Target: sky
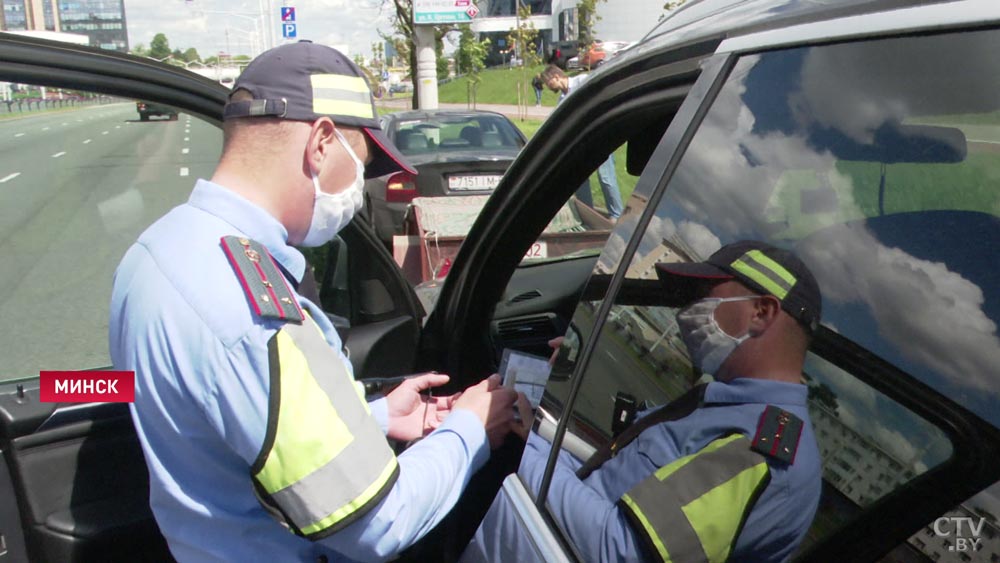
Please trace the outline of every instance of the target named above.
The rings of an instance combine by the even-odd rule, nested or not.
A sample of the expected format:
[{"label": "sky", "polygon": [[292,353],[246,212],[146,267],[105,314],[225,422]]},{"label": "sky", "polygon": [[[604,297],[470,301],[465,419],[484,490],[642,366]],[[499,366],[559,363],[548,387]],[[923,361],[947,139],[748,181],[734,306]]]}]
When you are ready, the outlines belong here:
[{"label": "sky", "polygon": [[298,38],[338,47],[347,47],[350,55],[359,54],[370,56],[372,42],[381,42],[377,31],[389,32],[392,28],[388,17],[392,12],[392,2],[387,0],[195,0],[125,0],[125,6],[130,46],[141,44],[147,47],[155,34],[164,32],[172,49],[195,47],[202,58],[227,50],[227,28],[229,49],[233,55],[243,54],[251,55],[251,39],[262,8],[270,15],[270,25],[274,26],[275,46],[283,41],[279,25],[280,6],[295,6]]}]

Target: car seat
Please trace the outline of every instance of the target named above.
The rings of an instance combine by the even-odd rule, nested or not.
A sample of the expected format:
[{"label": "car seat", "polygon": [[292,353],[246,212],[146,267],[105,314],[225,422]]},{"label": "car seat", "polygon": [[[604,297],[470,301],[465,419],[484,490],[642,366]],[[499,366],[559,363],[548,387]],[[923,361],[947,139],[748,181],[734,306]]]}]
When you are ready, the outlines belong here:
[{"label": "car seat", "polygon": [[477,127],[469,125],[463,128],[460,133],[460,137],[468,141],[471,146],[483,146],[484,143],[482,131]]}]

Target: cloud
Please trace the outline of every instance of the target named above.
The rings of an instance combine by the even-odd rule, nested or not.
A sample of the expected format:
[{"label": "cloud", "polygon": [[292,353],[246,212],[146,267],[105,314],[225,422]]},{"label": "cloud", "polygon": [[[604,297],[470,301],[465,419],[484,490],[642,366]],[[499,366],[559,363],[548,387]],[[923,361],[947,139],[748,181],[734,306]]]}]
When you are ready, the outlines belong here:
[{"label": "cloud", "polygon": [[681,222],[678,232],[680,238],[686,242],[694,251],[697,258],[705,259],[706,258],[721,248],[722,244],[718,237],[712,233],[709,228],[702,224],[685,220]]},{"label": "cloud", "polygon": [[[818,278],[825,300],[838,304],[862,304],[869,311],[881,340],[858,341],[884,356],[886,348],[921,367],[920,373],[936,372],[953,387],[969,392],[994,390],[1000,347],[996,323],[986,314],[984,290],[944,263],[930,261],[884,243],[858,219],[865,216],[853,195],[870,187],[853,185],[853,179],[836,169],[836,159],[828,152],[818,151],[807,142],[804,126],[757,127],[756,120],[770,118],[763,113],[757,116],[745,102],[746,87],[741,79],[749,77],[756,57],[747,57],[741,62],[704,121],[670,188],[670,202],[682,209],[664,208],[660,213],[702,224],[723,242],[744,238],[766,238],[778,228],[782,236],[799,239],[798,252]],[[792,102],[808,109],[806,113],[831,125],[841,123],[855,135],[863,135],[878,119],[901,118],[908,112],[938,109],[955,101],[939,94],[953,92],[952,86],[900,91],[898,79],[889,88],[876,75],[885,68],[846,63],[830,54],[827,61],[817,54],[805,58],[802,85],[794,81]],[[798,199],[783,201],[782,196],[822,187],[836,191],[836,207],[832,212],[802,220]],[[828,77],[832,67],[846,72],[844,81],[857,86],[852,96],[866,96],[845,101],[831,98],[831,92],[853,91],[851,87],[829,89],[829,81],[812,78],[823,69]],[[844,331],[859,318],[839,319],[830,315]],[[859,334],[845,332],[846,337],[858,339]],[[769,209],[778,209],[778,216],[769,216]],[[827,86],[809,85],[810,79]]]},{"label": "cloud", "polygon": [[946,264],[917,258],[900,249],[885,246],[863,227],[844,227],[798,249],[803,258],[813,269],[826,299],[839,303],[859,302],[865,304],[874,318],[880,335],[894,346],[908,360],[921,364],[945,376],[951,385],[972,390],[991,391],[995,388],[996,366],[1000,365],[1000,339],[997,335],[997,325],[984,312],[984,295],[981,288],[958,273],[950,271]]}]

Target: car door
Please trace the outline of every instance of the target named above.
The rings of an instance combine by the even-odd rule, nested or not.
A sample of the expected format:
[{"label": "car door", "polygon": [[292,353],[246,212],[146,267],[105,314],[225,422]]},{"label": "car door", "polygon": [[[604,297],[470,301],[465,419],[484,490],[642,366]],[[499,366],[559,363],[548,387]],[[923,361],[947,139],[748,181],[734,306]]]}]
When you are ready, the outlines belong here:
[{"label": "car door", "polygon": [[[171,559],[148,506],[148,474],[126,404],[60,404],[39,402],[39,371],[108,369],[107,319],[112,277],[117,263],[138,234],[165,212],[186,200],[196,178],[210,178],[222,149],[221,116],[228,88],[170,66],[106,51],[0,34],[0,79],[12,96],[11,103],[0,103],[0,257],[0,276],[8,290],[1,299],[0,390],[0,503],[0,561],[158,561]],[[389,256],[363,222],[356,222],[331,244],[311,252],[325,308],[347,336],[345,342],[358,377],[399,375],[414,371],[422,308]],[[169,105],[178,115],[142,120],[135,101]]]},{"label": "car door", "polygon": [[[551,488],[552,465],[561,452],[583,461],[613,435],[616,397],[630,396],[645,407],[659,407],[699,381],[672,319],[676,311],[656,304],[655,262],[704,259],[722,244],[745,238],[761,239],[797,250],[816,273],[824,293],[825,322],[811,346],[803,374],[824,468],[820,509],[795,559],[806,561],[992,561],[1000,557],[995,501],[1000,477],[994,459],[998,450],[996,378],[1000,285],[995,266],[1000,234],[996,184],[988,180],[1000,167],[993,148],[999,67],[978,57],[1000,38],[1000,28],[982,22],[983,12],[966,11],[947,32],[938,28],[942,7],[910,11],[909,29],[901,29],[897,14],[865,15],[866,26],[887,31],[844,40],[855,28],[850,21],[749,36],[695,53],[702,72],[677,112],[658,115],[665,130],[619,222],[586,281],[571,280],[567,336],[547,388],[539,433],[553,441],[546,477],[538,489],[527,489],[518,476],[508,477],[496,502],[508,505],[517,518],[505,545],[524,545],[537,561],[589,560],[585,539],[562,528],[553,507],[573,505]],[[581,159],[559,151],[563,142],[588,155],[596,137],[616,135],[595,113],[618,92],[636,89],[684,52],[644,46],[645,56],[628,56],[634,67],[610,65],[579,92],[589,95],[552,115],[563,127],[540,130],[502,184],[459,256],[429,326],[448,325],[455,336],[440,351],[453,370],[490,370],[498,341],[468,336],[486,334],[483,320],[503,311],[482,295],[503,294],[505,284],[522,284],[516,259],[566,193],[556,194],[560,169]],[[474,294],[485,311],[469,309]],[[448,315],[449,308],[462,308],[462,317]]]}]

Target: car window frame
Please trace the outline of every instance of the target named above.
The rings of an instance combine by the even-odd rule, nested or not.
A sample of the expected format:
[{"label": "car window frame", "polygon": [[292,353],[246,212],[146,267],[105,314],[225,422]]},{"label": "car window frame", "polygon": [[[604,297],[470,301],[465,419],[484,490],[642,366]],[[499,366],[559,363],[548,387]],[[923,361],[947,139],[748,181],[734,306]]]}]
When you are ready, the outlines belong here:
[{"label": "car window frame", "polygon": [[[215,81],[167,64],[117,52],[0,32],[0,56],[5,64],[0,70],[0,79],[10,82],[91,92],[133,100],[142,100],[166,105],[189,114],[221,130],[223,123],[223,107],[232,91]],[[422,331],[421,322],[425,313],[417,295],[387,251],[375,238],[370,224],[360,215],[346,227],[345,233],[365,248],[350,248],[352,254],[368,256],[386,276],[379,278],[394,301],[393,314],[411,316],[417,326],[418,337]],[[0,381],[0,391],[27,384],[30,389],[38,380],[37,374]],[[348,272],[352,305],[360,295],[358,285],[360,281]],[[358,326],[373,325],[384,319],[380,317]],[[419,348],[415,344],[414,355],[418,362]],[[88,366],[81,369],[97,369],[104,366]]]},{"label": "car window frame", "polygon": [[[867,507],[834,532],[795,556],[797,561],[874,560],[907,543],[908,538],[939,516],[1000,480],[1000,469],[991,468],[991,462],[1000,452],[1000,431],[960,405],[833,331],[822,326],[810,350],[825,360],[848,371],[860,380],[913,412],[945,433],[954,446],[951,457]],[[732,41],[722,45],[716,54],[705,62],[703,72],[655,151],[651,160],[669,158],[653,183],[652,172],[647,168],[636,187],[648,190],[649,200],[618,261],[618,265],[630,263],[645,231],[702,122],[739,59],[772,50],[774,46]],[[564,415],[571,412],[594,349],[613,305],[615,296],[623,289],[626,268],[616,267],[598,308],[590,335],[582,345],[572,374],[573,384],[558,422],[536,506],[551,522],[555,522],[544,505],[555,465],[571,417]],[[830,43],[825,36],[806,41],[789,42],[781,39],[779,49],[821,46]],[[900,36],[900,34],[853,34],[851,42]],[[969,26],[935,31],[942,34],[955,33],[976,28]],[[554,532],[572,545],[571,541],[553,524]],[[679,119],[684,111],[690,117],[683,121]],[[694,108],[695,93],[702,93]],[[744,49],[734,49],[733,45],[743,45]]]}]

